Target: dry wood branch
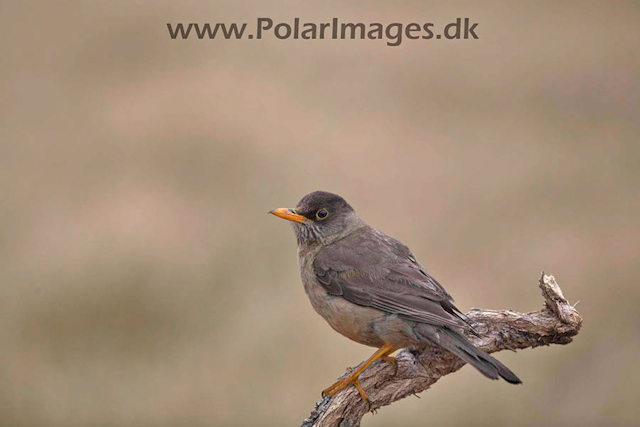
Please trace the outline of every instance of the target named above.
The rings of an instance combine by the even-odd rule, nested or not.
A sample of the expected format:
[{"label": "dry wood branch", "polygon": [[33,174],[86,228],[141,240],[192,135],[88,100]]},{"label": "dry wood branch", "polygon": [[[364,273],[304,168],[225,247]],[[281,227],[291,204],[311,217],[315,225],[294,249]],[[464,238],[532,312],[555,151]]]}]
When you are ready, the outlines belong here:
[{"label": "dry wood branch", "polygon": [[[370,403],[363,402],[354,387],[349,387],[339,393],[332,398],[324,398],[317,403],[309,418],[304,420],[302,427],[327,427],[332,426],[357,427],[366,413],[390,404],[399,399],[424,391],[444,376],[459,370],[465,364],[460,359],[445,351],[434,348],[421,349],[405,349],[398,355],[397,372],[392,365],[385,362],[377,362],[361,375],[360,382],[368,394]],[[520,313],[508,310],[484,310],[473,308],[467,315],[474,328],[480,336],[467,335],[469,339],[477,346],[490,353],[506,349],[515,350],[553,344],[568,344],[581,328],[582,319],[579,313],[568,303],[553,276],[543,274],[538,283],[545,301],[545,307],[539,311],[527,313]]]}]

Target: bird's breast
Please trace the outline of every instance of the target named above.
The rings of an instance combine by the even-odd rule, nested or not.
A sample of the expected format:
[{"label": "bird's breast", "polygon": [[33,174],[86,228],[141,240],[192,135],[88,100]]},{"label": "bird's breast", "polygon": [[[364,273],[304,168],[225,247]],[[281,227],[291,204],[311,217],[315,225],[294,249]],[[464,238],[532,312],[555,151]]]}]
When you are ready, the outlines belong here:
[{"label": "bird's breast", "polygon": [[302,279],[305,290],[315,311],[326,320],[333,329],[352,340],[365,345],[376,347],[381,347],[384,343],[373,326],[386,317],[386,314],[376,309],[356,305],[338,296],[330,295],[317,280],[313,268],[312,261],[301,257],[300,266]]}]

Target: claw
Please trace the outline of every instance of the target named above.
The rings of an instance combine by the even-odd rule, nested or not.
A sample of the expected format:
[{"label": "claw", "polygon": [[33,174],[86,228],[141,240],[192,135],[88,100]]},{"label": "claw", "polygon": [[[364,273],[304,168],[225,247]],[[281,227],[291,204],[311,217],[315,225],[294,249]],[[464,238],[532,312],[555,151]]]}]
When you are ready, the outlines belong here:
[{"label": "claw", "polygon": [[395,369],[394,376],[397,374],[398,369],[397,358],[395,357],[387,356],[383,356],[381,359],[384,361],[393,365]]},{"label": "claw", "polygon": [[359,376],[373,363],[378,359],[382,359],[395,365],[397,371],[397,365],[396,358],[387,356],[397,349],[391,344],[386,344],[376,351],[368,360],[363,363],[348,376],[336,382],[322,392],[323,397],[327,396],[331,397],[346,387],[350,384],[354,385],[358,391],[363,401],[368,402],[368,397],[361,385],[359,381]]}]

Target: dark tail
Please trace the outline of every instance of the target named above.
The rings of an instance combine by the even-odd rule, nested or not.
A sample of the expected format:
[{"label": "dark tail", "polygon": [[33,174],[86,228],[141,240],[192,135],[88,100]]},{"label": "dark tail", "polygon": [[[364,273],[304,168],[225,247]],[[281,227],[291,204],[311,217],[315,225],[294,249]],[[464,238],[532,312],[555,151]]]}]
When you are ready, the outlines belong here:
[{"label": "dark tail", "polygon": [[484,375],[489,378],[494,379],[501,377],[508,382],[514,384],[519,384],[523,382],[508,368],[503,364],[485,352],[479,349],[469,342],[462,334],[455,330],[444,327],[437,327],[424,324],[420,324],[414,328],[416,333],[425,343],[438,345],[449,351],[474,367]]}]

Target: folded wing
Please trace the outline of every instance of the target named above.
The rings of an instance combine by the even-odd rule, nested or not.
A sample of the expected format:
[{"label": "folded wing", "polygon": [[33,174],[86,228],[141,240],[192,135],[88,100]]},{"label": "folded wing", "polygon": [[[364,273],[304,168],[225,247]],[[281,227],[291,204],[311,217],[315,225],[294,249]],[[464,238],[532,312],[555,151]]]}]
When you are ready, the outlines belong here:
[{"label": "folded wing", "polygon": [[440,284],[419,265],[407,247],[401,243],[375,230],[364,230],[325,248],[318,255],[314,263],[314,268],[317,280],[331,295],[338,296],[357,305],[375,308],[391,314],[395,314],[414,321],[438,326],[469,327],[453,304],[453,300]]}]

